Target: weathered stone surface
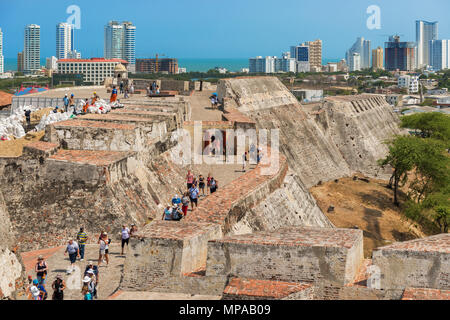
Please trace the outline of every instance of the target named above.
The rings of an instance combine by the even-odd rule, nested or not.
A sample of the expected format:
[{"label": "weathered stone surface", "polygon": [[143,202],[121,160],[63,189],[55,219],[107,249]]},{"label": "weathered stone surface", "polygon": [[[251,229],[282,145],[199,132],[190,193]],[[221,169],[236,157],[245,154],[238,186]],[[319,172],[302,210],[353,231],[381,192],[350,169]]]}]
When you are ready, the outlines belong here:
[{"label": "weathered stone surface", "polygon": [[296,282],[309,282],[325,280],[336,284],[343,285],[353,280],[363,259],[362,244],[362,230],[302,227],[281,229],[276,232],[257,232],[250,234],[230,236],[208,242],[208,256],[206,272],[206,276],[231,275],[236,277]]},{"label": "weathered stone surface", "polygon": [[381,272],[381,289],[404,289],[408,287],[419,288],[441,289],[450,290],[450,234],[441,234],[435,236],[403,242],[394,243],[394,244],[376,249],[373,253],[373,264],[379,268]]}]

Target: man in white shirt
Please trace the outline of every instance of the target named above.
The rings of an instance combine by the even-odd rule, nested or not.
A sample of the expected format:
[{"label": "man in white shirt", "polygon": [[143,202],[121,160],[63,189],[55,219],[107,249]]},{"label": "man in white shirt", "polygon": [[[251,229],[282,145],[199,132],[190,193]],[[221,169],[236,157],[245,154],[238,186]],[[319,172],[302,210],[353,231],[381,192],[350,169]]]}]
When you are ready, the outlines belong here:
[{"label": "man in white shirt", "polygon": [[75,268],[74,266],[76,261],[77,256],[79,256],[79,247],[76,241],[73,241],[73,239],[69,239],[68,244],[67,246],[64,254],[68,253],[71,264],[71,265],[70,269],[67,270],[67,274],[69,274],[76,269]]}]

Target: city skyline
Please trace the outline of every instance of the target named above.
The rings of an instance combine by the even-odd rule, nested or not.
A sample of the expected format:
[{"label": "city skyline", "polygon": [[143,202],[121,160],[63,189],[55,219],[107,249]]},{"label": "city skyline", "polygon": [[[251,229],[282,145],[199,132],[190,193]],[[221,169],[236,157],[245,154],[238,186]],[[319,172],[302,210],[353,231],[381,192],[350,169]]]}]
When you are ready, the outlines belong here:
[{"label": "city skyline", "polygon": [[[45,58],[54,55],[55,24],[67,20],[66,8],[73,4],[78,5],[81,10],[81,29],[76,31],[77,35],[74,47],[81,51],[85,57],[103,57],[103,27],[111,20],[130,21],[137,27],[136,36],[136,57],[151,57],[163,52],[166,56],[184,58],[242,58],[254,56],[273,56],[287,50],[290,45],[313,39],[321,39],[323,43],[323,57],[330,59],[341,59],[358,36],[372,41],[372,47],[383,46],[388,34],[403,34],[402,38],[408,41],[415,41],[415,20],[440,21],[439,32],[441,39],[450,38],[450,23],[445,18],[445,8],[450,9],[448,1],[437,0],[426,4],[419,1],[399,1],[393,5],[384,0],[377,3],[381,9],[381,29],[369,30],[366,25],[369,15],[366,11],[373,1],[349,1],[341,5],[327,1],[323,11],[323,0],[313,4],[305,1],[288,1],[290,10],[282,10],[272,17],[268,15],[271,2],[260,1],[258,7],[247,3],[243,4],[234,0],[225,7],[217,3],[201,0],[189,3],[174,0],[164,3],[136,1],[134,6],[120,8],[119,12],[114,9],[122,3],[114,0],[106,3],[93,3],[86,1],[46,1],[53,5],[45,6],[21,0],[12,3],[2,3],[0,13],[1,28],[4,34],[4,57],[13,59],[22,48],[23,30],[24,25],[18,26],[16,16],[20,15],[25,24],[36,24],[41,26],[41,57]],[[217,19],[211,12],[220,12],[221,19]],[[169,10],[166,15],[164,8],[170,7],[178,10]],[[230,10],[234,2],[237,10]],[[150,15],[152,11],[157,11],[159,15]],[[316,10],[316,15],[307,14]],[[401,16],[395,11],[402,10]],[[49,12],[48,7],[54,8]]]}]

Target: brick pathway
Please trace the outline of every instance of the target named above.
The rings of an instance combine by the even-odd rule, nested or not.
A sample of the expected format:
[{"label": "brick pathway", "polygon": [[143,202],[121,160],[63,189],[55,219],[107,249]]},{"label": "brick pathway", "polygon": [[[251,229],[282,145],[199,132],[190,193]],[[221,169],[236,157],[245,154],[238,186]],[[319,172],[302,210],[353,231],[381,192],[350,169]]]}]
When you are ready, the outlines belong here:
[{"label": "brick pathway", "polygon": [[191,117],[192,121],[198,120],[211,121],[222,121],[222,112],[216,109],[211,109],[211,104],[209,98],[214,91],[208,90],[203,92],[195,91],[193,95],[187,98],[190,103],[192,112]]},{"label": "brick pathway", "polygon": [[[75,276],[67,275],[66,271],[70,264],[68,255],[64,255],[65,246],[23,253],[22,254],[26,268],[26,276],[31,275],[35,280],[36,276],[34,268],[38,255],[42,254],[46,260],[49,267],[48,277],[46,281],[46,288],[49,293],[49,299],[51,299],[52,290],[51,285],[55,279],[57,274],[61,274],[65,282],[67,287],[65,291],[65,300],[81,300],[81,276],[79,277],[78,288],[69,289],[69,282],[73,285],[76,281],[70,279],[77,279]],[[103,262],[99,269],[100,279],[100,283],[98,289],[98,299],[106,299],[116,291],[120,283],[125,257],[120,255],[121,252],[120,243],[110,244],[110,263],[107,268]],[[86,245],[85,252],[85,258],[83,262],[77,260],[76,266],[80,268],[80,272],[82,275],[89,260],[93,261],[96,266],[97,263],[99,246],[95,244],[91,245]]]}]

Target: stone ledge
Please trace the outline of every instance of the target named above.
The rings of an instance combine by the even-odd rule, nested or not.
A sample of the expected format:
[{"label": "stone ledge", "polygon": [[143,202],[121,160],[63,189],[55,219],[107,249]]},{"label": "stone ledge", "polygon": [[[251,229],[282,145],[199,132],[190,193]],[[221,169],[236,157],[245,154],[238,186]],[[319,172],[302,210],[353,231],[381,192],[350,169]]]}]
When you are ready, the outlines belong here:
[{"label": "stone ledge", "polygon": [[48,158],[49,160],[70,162],[73,163],[83,164],[99,166],[107,166],[125,159],[136,154],[133,152],[126,152],[104,151],[82,150],[60,150],[55,154]]},{"label": "stone ledge", "polygon": [[404,291],[401,299],[404,300],[450,300],[450,290],[443,290],[424,288],[406,288]]},{"label": "stone ledge", "polygon": [[71,127],[88,128],[97,128],[109,130],[135,130],[136,126],[128,124],[119,124],[108,122],[93,121],[89,121],[74,119],[76,120],[68,120],[55,123],[51,125],[57,128]]},{"label": "stone ledge", "polygon": [[285,298],[291,294],[310,289],[314,286],[310,283],[295,283],[279,281],[250,279],[232,278],[224,290],[224,298],[230,298],[234,299],[238,296],[242,296],[246,298],[273,299],[280,299]]}]

